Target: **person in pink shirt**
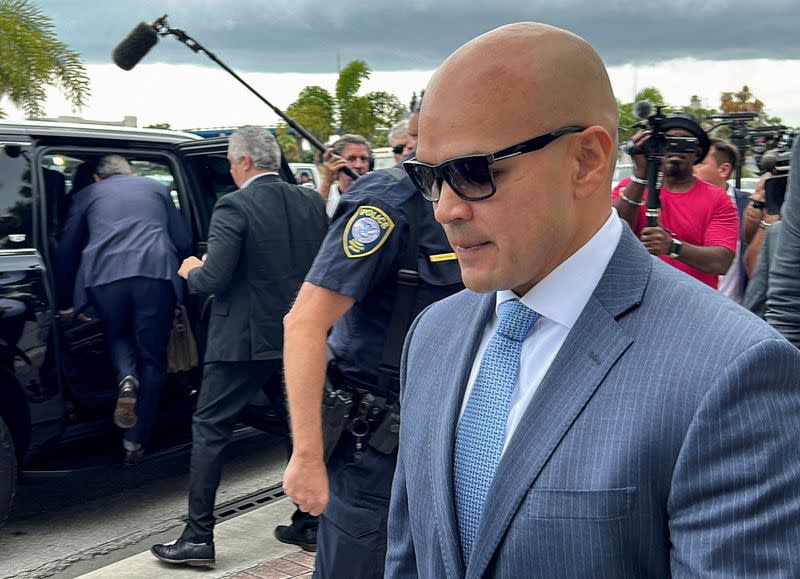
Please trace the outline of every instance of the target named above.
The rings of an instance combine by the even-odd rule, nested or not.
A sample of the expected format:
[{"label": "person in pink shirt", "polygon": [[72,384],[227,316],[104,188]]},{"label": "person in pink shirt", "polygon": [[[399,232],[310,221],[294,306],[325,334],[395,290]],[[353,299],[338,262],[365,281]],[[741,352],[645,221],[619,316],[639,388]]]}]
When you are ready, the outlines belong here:
[{"label": "person in pink shirt", "polygon": [[[649,252],[711,287],[717,289],[718,276],[725,274],[734,258],[739,236],[739,221],[736,208],[724,190],[694,177],[692,168],[705,157],[709,149],[709,139],[703,130],[689,115],[675,113],[668,116],[662,126],[668,136],[697,137],[699,142],[695,153],[668,153],[662,160],[663,184],[660,196],[661,206],[660,227],[646,227],[645,202],[647,198],[646,173],[646,157],[640,153],[633,155],[635,170],[634,176],[622,180],[612,192],[613,203],[620,217],[627,222]],[[651,134],[650,130],[641,130],[634,135],[633,144],[636,151],[642,151]]]}]

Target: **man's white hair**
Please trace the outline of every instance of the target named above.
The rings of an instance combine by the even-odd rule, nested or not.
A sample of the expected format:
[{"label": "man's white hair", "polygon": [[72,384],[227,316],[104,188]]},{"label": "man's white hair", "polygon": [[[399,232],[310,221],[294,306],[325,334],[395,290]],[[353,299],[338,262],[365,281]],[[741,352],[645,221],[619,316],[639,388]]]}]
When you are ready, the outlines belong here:
[{"label": "man's white hair", "polygon": [[275,138],[266,128],[248,125],[238,128],[229,138],[228,154],[235,160],[240,161],[245,154],[250,158],[256,168],[269,171],[278,171],[281,163],[281,154],[279,146]]}]

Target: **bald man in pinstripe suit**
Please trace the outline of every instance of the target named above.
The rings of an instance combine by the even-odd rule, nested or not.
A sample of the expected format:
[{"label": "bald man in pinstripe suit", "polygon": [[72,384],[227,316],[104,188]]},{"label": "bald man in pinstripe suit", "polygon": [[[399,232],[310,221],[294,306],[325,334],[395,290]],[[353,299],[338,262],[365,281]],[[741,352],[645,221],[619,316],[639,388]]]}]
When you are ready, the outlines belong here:
[{"label": "bald man in pinstripe suit", "polygon": [[421,112],[417,159],[405,165],[421,192],[434,203],[435,212],[457,254],[467,289],[430,307],[420,315],[407,336],[402,369],[400,448],[390,507],[386,577],[479,578],[800,577],[800,352],[764,323],[706,286],[651,257],[610,207],[609,190],[615,158],[618,111],[603,63],[586,41],[562,30],[528,22],[499,28],[459,48],[432,77]]}]

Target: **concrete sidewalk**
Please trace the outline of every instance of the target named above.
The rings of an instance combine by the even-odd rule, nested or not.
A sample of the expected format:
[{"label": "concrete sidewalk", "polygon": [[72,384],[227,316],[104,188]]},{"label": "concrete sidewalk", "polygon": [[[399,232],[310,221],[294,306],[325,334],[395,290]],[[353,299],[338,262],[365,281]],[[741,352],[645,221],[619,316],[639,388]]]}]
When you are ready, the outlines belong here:
[{"label": "concrete sidewalk", "polygon": [[165,564],[156,559],[148,550],[81,576],[90,579],[199,579],[226,578],[249,579],[285,579],[295,577],[310,577],[314,564],[313,554],[301,551],[298,547],[281,543],[273,535],[274,528],[280,524],[288,524],[295,507],[288,499],[281,499],[253,511],[220,523],[215,529],[216,567],[209,569]]}]

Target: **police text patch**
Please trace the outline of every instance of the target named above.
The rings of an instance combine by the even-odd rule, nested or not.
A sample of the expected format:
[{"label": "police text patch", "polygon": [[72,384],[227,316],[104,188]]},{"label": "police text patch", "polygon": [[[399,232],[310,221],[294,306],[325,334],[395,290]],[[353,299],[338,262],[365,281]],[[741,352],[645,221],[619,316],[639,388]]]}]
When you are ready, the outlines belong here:
[{"label": "police text patch", "polygon": [[382,210],[374,206],[365,205],[359,207],[350,218],[344,230],[343,237],[343,247],[347,258],[358,258],[372,254],[382,246],[394,228],[395,224],[389,216]]}]

